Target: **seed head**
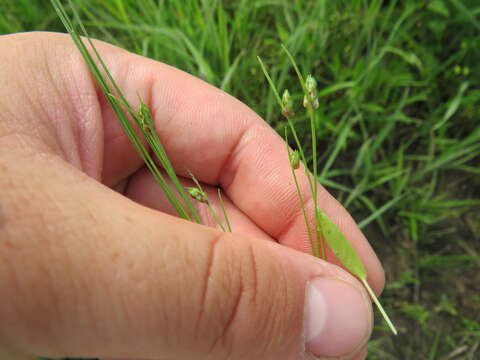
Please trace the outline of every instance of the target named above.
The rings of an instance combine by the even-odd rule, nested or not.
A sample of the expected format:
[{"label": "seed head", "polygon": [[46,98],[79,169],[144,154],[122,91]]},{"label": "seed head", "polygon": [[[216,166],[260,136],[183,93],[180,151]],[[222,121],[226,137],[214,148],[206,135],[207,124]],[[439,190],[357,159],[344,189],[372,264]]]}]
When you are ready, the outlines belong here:
[{"label": "seed head", "polygon": [[316,91],[317,83],[313,76],[310,73],[305,80],[305,85],[306,89],[310,94],[315,93],[316,95]]},{"label": "seed head", "polygon": [[304,95],[303,103],[303,105],[306,109],[309,105],[311,105],[313,109],[317,109],[319,106],[319,104],[317,96],[317,83],[313,76],[310,74],[306,77],[305,83],[305,87],[307,92],[308,93]]},{"label": "seed head", "polygon": [[282,115],[283,115],[287,118],[291,118],[296,115],[295,114],[293,110],[293,101],[287,88],[283,93],[282,98]]},{"label": "seed head", "polygon": [[289,153],[289,159],[291,167],[295,170],[299,168],[300,164],[300,158],[298,150],[295,150]]},{"label": "seed head", "polygon": [[136,116],[137,114],[138,119],[141,129],[144,133],[151,133],[151,129],[149,125],[152,124],[152,117],[150,111],[148,107],[145,103],[141,102],[141,104],[139,110],[138,109]]},{"label": "seed head", "polygon": [[208,203],[208,198],[207,194],[198,188],[196,187],[186,187],[186,189],[190,196],[194,199],[202,203]]},{"label": "seed head", "polygon": [[[312,108],[316,110],[319,106],[319,102],[317,97],[315,96],[316,97],[312,97],[313,102],[312,103]],[[303,99],[303,104],[304,108],[308,108],[309,104],[309,99],[307,95],[305,95]]]},{"label": "seed head", "polygon": [[292,117],[296,115],[295,114],[293,110],[293,102],[289,92],[287,88],[283,93],[282,98],[281,106],[282,108],[282,115],[286,117],[287,119]]}]

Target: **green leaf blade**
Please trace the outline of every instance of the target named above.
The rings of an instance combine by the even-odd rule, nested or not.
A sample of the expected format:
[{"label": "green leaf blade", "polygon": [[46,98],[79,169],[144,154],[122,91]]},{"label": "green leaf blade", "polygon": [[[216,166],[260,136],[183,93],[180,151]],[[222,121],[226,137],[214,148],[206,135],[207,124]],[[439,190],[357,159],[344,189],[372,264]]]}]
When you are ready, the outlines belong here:
[{"label": "green leaf blade", "polygon": [[317,217],[317,222],[321,229],[322,234],[335,255],[342,265],[351,273],[359,278],[362,283],[388,325],[388,326],[396,336],[398,333],[395,327],[373,291],[369,285],[367,279],[367,272],[363,263],[355,250],[351,244],[335,223],[326,215],[326,213],[319,209]]},{"label": "green leaf blade", "polygon": [[337,258],[344,267],[351,273],[361,279],[367,277],[367,273],[364,265],[357,253],[351,244],[335,223],[328,217],[326,213],[319,209],[317,216],[317,221],[320,227],[322,235]]}]

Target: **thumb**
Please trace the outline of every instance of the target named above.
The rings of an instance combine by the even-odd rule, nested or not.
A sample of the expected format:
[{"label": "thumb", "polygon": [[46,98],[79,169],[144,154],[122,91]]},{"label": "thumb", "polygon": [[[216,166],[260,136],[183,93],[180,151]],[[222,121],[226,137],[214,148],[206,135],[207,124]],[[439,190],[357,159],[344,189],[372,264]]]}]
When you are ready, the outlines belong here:
[{"label": "thumb", "polygon": [[[364,359],[360,355],[370,335],[372,314],[369,298],[359,283],[338,267],[274,243],[219,232],[173,218],[166,218],[157,225],[167,230],[163,239],[173,243],[160,245],[155,251],[162,258],[149,265],[158,268],[147,282],[155,295],[135,304],[125,303],[125,312],[135,312],[135,318],[113,330],[122,334],[118,339],[135,339],[115,344],[110,353],[116,358],[145,359],[299,359],[323,358]],[[166,247],[170,249],[168,256],[162,255]]]},{"label": "thumb", "polygon": [[30,166],[40,166],[42,171],[30,169],[27,161],[23,167],[12,167],[5,173],[22,180],[35,173],[35,188],[8,191],[2,219],[4,229],[0,246],[0,284],[4,299],[16,299],[0,303],[0,341],[5,347],[50,357],[101,357],[155,359],[306,359],[312,354],[321,357],[351,356],[365,344],[370,333],[372,313],[368,297],[356,280],[338,267],[274,243],[223,233],[145,208],[109,190],[56,157],[37,158]]}]

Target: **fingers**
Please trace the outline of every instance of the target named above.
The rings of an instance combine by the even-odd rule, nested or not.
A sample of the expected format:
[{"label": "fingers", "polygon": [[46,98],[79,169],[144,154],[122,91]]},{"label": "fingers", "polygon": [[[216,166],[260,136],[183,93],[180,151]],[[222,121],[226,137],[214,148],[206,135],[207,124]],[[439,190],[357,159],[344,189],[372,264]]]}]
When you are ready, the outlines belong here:
[{"label": "fingers", "polygon": [[54,155],[45,153],[42,157],[29,150],[16,148],[14,160],[0,151],[0,165],[7,175],[0,177],[0,186],[4,191],[1,204],[2,228],[0,247],[0,285],[3,299],[15,299],[0,302],[0,342],[22,354],[39,354],[50,357],[102,357],[140,359],[307,359],[312,355],[350,358],[367,340],[371,330],[371,313],[370,301],[359,283],[340,268],[271,242],[253,240],[191,223],[142,207],[107,189]]},{"label": "fingers", "polygon": [[[148,103],[152,109],[160,138],[178,172],[186,176],[186,169],[191,170],[200,181],[222,187],[234,205],[264,232],[281,243],[302,251],[310,251],[298,200],[292,181],[286,152],[282,139],[257,115],[242,103],[196,78],[166,65],[140,57],[98,41],[98,47],[108,66],[129,100],[134,104],[138,102],[138,95]],[[106,185],[115,185],[139,169],[142,163],[125,136],[104,97],[98,93],[78,52],[67,36],[58,34],[25,34],[2,38],[2,48],[10,50],[2,52],[6,66],[1,74],[12,87],[1,93],[3,99],[7,98],[2,107],[10,120],[7,131],[25,133],[39,141],[39,147],[52,149],[62,157],[94,178],[101,179]],[[366,266],[372,286],[379,292],[383,286],[384,276],[380,263],[363,235],[345,209],[323,188],[319,187],[319,205],[339,226],[353,244]],[[307,180],[300,170],[299,178],[304,194],[308,193]],[[22,94],[12,98],[11,93]]]},{"label": "fingers", "polygon": [[[145,90],[143,97],[150,100],[159,135],[179,173],[187,176],[186,168],[192,171],[199,180],[221,187],[236,206],[269,236],[276,239],[281,243],[302,251],[310,252],[310,247],[298,201],[283,140],[256,114],[237,100],[189,75],[157,62],[125,54],[116,54],[116,70],[125,87]],[[353,244],[366,266],[370,281],[377,292],[383,287],[384,277],[382,267],[364,236],[348,213],[323,187],[319,186],[318,201],[321,207],[342,230]],[[304,195],[308,199],[308,187],[306,178],[302,171],[297,171]],[[122,68],[130,69],[124,77]],[[133,94],[126,94],[135,102]],[[108,110],[103,117],[109,119]],[[329,251],[329,259],[335,256]],[[108,49],[105,53],[108,60]],[[309,203],[310,209],[314,203]]]},{"label": "fingers", "polygon": [[[124,195],[145,206],[176,216],[176,212],[153,179],[149,171],[145,167],[130,177],[128,184],[123,191]],[[237,234],[246,235],[260,239],[274,241],[271,237],[260,229],[253,221],[236,207],[223,192],[222,196],[227,216],[233,232]],[[212,207],[225,230],[229,230],[221,207],[217,188],[206,184],[202,184],[202,188],[207,194]],[[216,228],[221,229],[211,210],[206,204],[193,200],[193,203],[202,221],[202,224]],[[184,178],[180,178],[180,182],[184,187],[195,186],[192,180]]]},{"label": "fingers", "polygon": [[[310,252],[310,246],[291,173],[284,142],[261,118],[242,103],[196,78],[160,63],[126,53],[115,53],[113,62],[108,47],[103,52],[130,100],[136,102],[136,91],[140,91],[142,97],[148,100],[152,109],[159,136],[179,174],[187,176],[187,168],[202,182],[221,186],[233,203],[260,228],[267,234],[281,243],[302,251]],[[319,186],[318,204],[342,230],[353,244],[366,266],[370,281],[377,292],[383,287],[384,277],[382,268],[370,245],[349,214],[323,187]],[[107,141],[105,148],[107,161],[104,174],[115,173],[116,162],[113,158],[118,158],[119,148],[110,147]],[[297,171],[304,197],[308,199],[309,189],[307,180],[303,171]],[[104,122],[113,123],[110,110],[104,110]],[[331,251],[329,259],[335,259]]]}]

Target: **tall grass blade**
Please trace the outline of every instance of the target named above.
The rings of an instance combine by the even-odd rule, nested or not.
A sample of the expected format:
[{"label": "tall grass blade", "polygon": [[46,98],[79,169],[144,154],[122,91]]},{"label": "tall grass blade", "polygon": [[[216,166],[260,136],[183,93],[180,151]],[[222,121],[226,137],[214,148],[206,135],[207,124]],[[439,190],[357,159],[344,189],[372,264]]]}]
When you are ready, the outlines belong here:
[{"label": "tall grass blade", "polygon": [[[194,207],[185,190],[181,185],[173,167],[160,141],[153,125],[153,119],[147,106],[141,101],[139,112],[135,112],[114,79],[88,34],[71,0],[67,0],[73,12],[74,18],[80,28],[80,34],[77,30],[75,25],[70,19],[60,0],[51,0],[52,5],[74,42],[99,86],[115,113],[123,130],[159,185],[169,201],[181,218],[202,223]],[[176,193],[171,187],[154,160],[130,121],[128,115],[134,120],[150,147],[176,189]],[[81,36],[85,37],[90,48],[89,50]],[[99,68],[94,58],[101,64]],[[106,78],[102,73],[100,68],[105,72]]]}]

